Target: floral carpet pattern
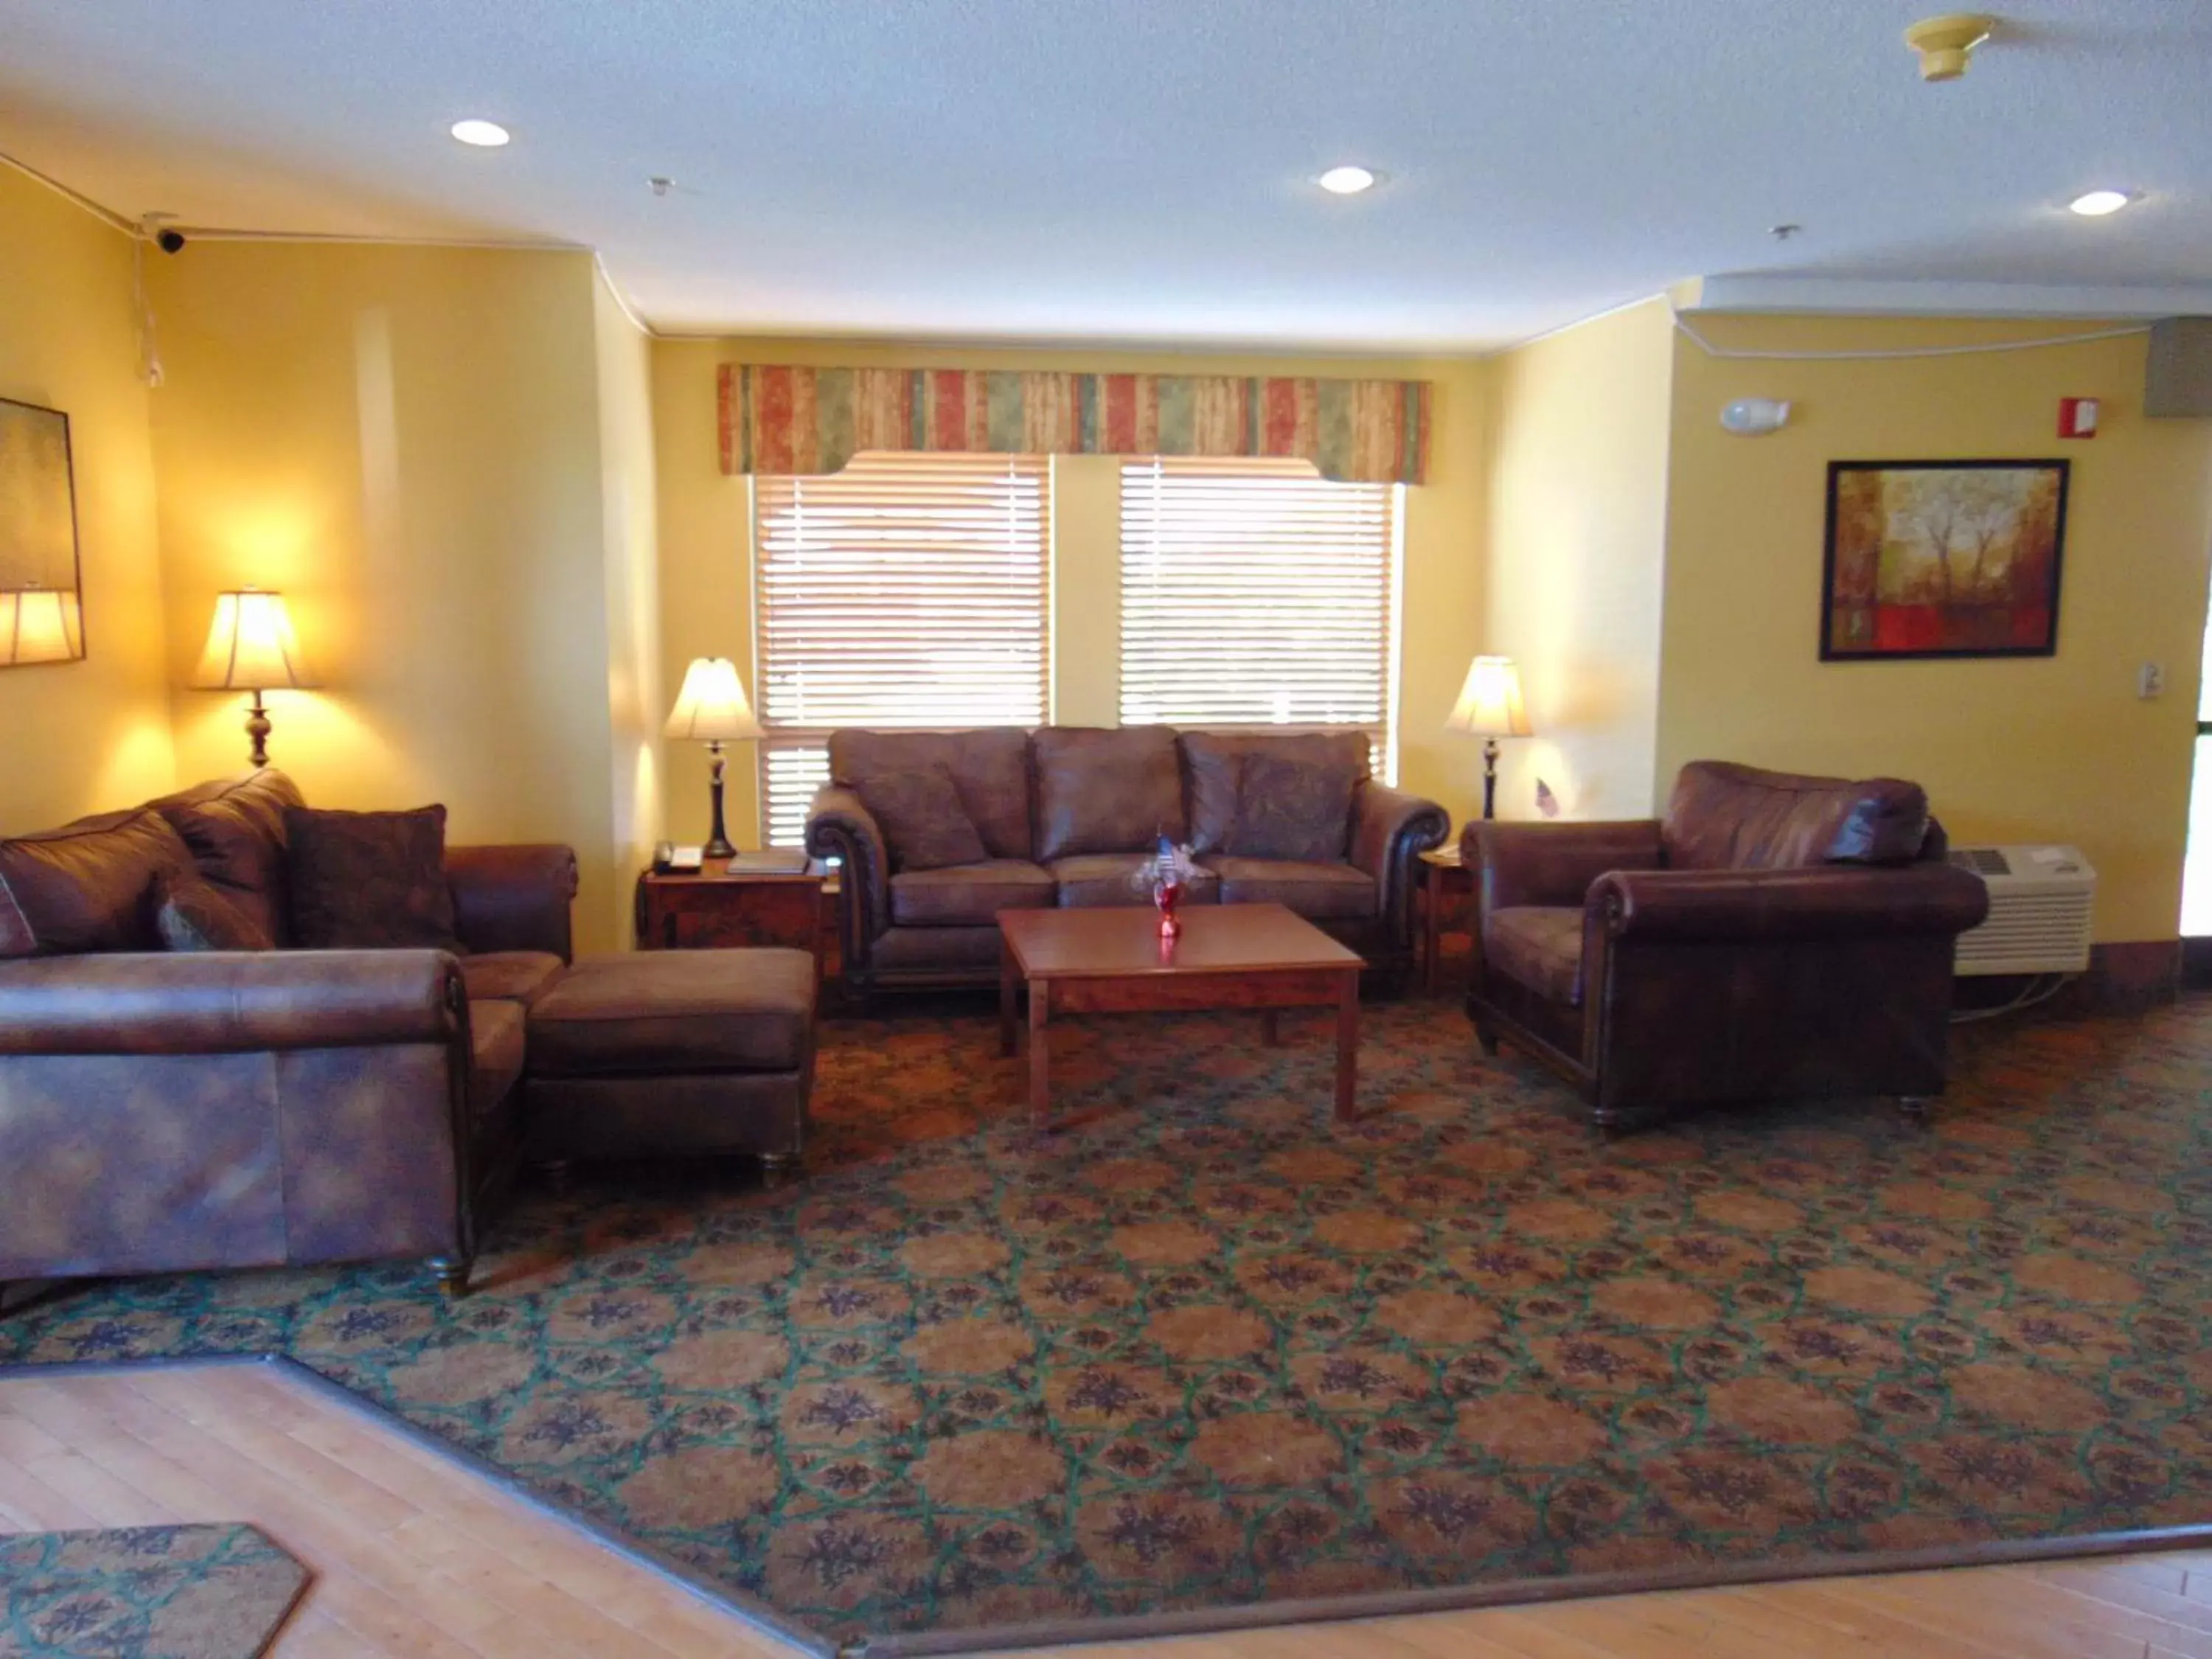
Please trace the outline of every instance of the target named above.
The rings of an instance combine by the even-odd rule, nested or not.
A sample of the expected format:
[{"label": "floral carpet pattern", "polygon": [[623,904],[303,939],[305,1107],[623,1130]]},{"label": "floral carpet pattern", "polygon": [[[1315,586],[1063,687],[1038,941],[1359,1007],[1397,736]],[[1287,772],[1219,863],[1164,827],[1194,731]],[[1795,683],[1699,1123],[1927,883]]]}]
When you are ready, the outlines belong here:
[{"label": "floral carpet pattern", "polygon": [[443,1304],[412,1267],[182,1277],[88,1287],[0,1322],[0,1362],[279,1351],[589,1515],[836,1638],[1098,1618],[1401,1589],[2028,1538],[2212,1521],[2212,1006],[2128,1018],[1978,1028],[1963,1038],[1953,1091],[1924,1127],[1874,1101],[1708,1114],[1608,1143],[1550,1078],[1511,1054],[1486,1061],[1455,1007],[1403,1002],[1369,1012],[1358,1124],[1333,1123],[1324,1025],[1285,1020],[1286,1047],[1261,1048],[1250,1018],[1202,1015],[1071,1021],[1054,1047],[1060,1131],[1033,1136],[988,1015],[928,1013],[825,1024],[807,1180],[781,1193],[697,1182],[673,1190],[616,1170],[566,1196],[526,1194],[502,1221],[470,1297]]},{"label": "floral carpet pattern", "polygon": [[264,1652],[310,1580],[306,1567],[249,1525],[200,1525],[0,1535],[0,1659],[251,1659]]}]

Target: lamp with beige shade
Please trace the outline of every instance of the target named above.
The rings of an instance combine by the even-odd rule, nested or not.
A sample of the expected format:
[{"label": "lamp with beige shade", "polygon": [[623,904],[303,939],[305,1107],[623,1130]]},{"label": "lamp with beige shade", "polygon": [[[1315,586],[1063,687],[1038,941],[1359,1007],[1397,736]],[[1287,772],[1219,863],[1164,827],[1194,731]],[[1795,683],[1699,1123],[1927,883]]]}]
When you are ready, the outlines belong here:
[{"label": "lamp with beige shade", "polygon": [[702,850],[705,857],[728,859],[736,850],[726,836],[724,808],[725,772],[724,743],[762,737],[764,732],[754,714],[733,662],[725,658],[698,658],[690,663],[676,705],[665,726],[665,736],[706,742],[711,755],[712,836]]},{"label": "lamp with beige shade", "polygon": [[219,593],[207,641],[190,684],[199,689],[250,691],[252,698],[246,728],[252,743],[252,764],[257,768],[268,765],[267,739],[272,727],[261,697],[268,689],[310,689],[317,684],[301,652],[283,596],[276,592],[247,588]]},{"label": "lamp with beige shade", "polygon": [[75,591],[49,588],[30,584],[17,589],[0,589],[0,667],[75,661],[84,656],[79,596]]},{"label": "lamp with beige shade", "polygon": [[1482,737],[1485,767],[1483,817],[1494,819],[1494,802],[1500,738],[1532,736],[1534,731],[1526,713],[1517,666],[1513,659],[1498,656],[1478,656],[1474,659],[1455,707],[1446,722],[1446,730]]}]

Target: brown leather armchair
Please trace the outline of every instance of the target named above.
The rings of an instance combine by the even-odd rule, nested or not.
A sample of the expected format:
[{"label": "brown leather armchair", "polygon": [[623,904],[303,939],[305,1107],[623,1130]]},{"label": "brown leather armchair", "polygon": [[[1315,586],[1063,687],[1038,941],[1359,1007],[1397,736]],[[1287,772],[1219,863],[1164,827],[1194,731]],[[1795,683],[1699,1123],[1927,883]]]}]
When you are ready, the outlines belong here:
[{"label": "brown leather armchair", "polygon": [[1855,782],[1706,762],[1684,768],[1663,820],[1585,823],[1476,823],[1464,830],[1462,855],[1478,877],[1479,949],[1468,1010],[1486,1052],[1508,1038],[1552,1066],[1581,1090],[1602,1128],[1686,1103],[1816,1096],[1888,1095],[1917,1111],[1944,1086],[1955,939],[1987,914],[1984,884],[1947,863],[1945,838],[1919,787],[1892,779]]}]

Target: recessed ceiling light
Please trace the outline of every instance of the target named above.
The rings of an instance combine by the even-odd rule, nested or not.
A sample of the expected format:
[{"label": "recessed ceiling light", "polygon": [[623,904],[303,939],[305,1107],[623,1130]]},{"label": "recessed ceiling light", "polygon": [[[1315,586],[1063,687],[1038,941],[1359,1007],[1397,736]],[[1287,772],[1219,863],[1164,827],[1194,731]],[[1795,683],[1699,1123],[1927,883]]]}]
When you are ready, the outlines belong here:
[{"label": "recessed ceiling light", "polygon": [[1369,168],[1355,165],[1343,165],[1330,168],[1320,174],[1316,181],[1324,191],[1340,195],[1356,194],[1371,188],[1376,182],[1377,175]]},{"label": "recessed ceiling light", "polygon": [[466,118],[455,122],[450,128],[451,136],[462,143],[480,148],[495,148],[507,145],[511,137],[508,130],[496,123],[483,118]]},{"label": "recessed ceiling light", "polygon": [[2117,190],[2102,189],[2089,191],[2073,199],[2069,204],[2069,210],[2076,215],[2093,217],[2107,216],[2118,211],[2129,205],[2136,199],[2132,193]]}]

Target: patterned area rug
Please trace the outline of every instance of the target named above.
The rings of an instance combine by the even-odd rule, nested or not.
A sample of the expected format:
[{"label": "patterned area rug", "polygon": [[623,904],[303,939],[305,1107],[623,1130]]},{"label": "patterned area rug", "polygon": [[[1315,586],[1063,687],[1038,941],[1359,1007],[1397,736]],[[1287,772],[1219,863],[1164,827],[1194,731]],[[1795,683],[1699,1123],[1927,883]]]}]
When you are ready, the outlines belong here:
[{"label": "patterned area rug", "polygon": [[264,1653],[310,1580],[307,1569],[254,1528],[230,1524],[0,1535],[0,1659],[249,1659]]},{"label": "patterned area rug", "polygon": [[1245,1017],[1138,1017],[1071,1024],[1055,1047],[1067,1130],[1033,1139],[988,1014],[907,1016],[826,1028],[810,1179],[784,1194],[709,1185],[651,1193],[627,1173],[563,1198],[526,1197],[505,1221],[476,1295],[442,1305],[413,1268],[174,1278],[85,1289],[0,1323],[0,1358],[34,1362],[279,1351],[580,1510],[837,1638],[1239,1607],[1305,1598],[2070,1535],[2211,1520],[2212,1123],[2205,1110],[2212,1006],[2125,1020],[1978,1029],[1929,1128],[1871,1101],[1711,1115],[1607,1144],[1549,1077],[1511,1057],[1485,1062],[1456,1008],[1405,1003],[1371,1011],[1357,1126],[1334,1124],[1323,1024],[1285,1021],[1290,1047],[1266,1050]]}]

